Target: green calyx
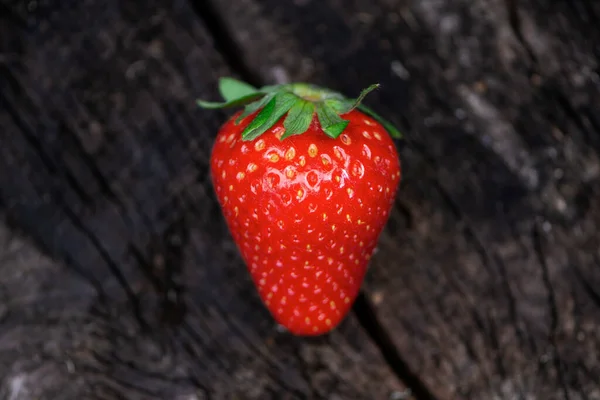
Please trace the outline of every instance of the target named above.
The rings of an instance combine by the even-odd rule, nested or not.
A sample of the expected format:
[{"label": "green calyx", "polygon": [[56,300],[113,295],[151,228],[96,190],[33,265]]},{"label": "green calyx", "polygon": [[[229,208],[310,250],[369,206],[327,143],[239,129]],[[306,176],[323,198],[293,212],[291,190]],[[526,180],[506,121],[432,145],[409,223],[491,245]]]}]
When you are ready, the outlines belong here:
[{"label": "green calyx", "polygon": [[282,136],[281,140],[293,135],[298,135],[307,131],[316,113],[321,128],[326,135],[334,139],[338,137],[345,129],[350,122],[340,116],[356,108],[379,122],[393,138],[402,138],[401,134],[395,127],[361,103],[366,95],[379,87],[379,83],[372,85],[362,91],[356,99],[349,99],[336,92],[305,83],[294,83],[268,86],[257,88],[232,78],[225,77],[219,80],[219,90],[225,102],[210,102],[197,100],[198,106],[208,109],[214,109],[244,106],[244,110],[234,123],[238,124],[244,118],[253,113],[258,112],[254,118],[246,127],[242,133],[242,140],[253,140],[264,133],[282,118],[286,114],[284,121],[285,132]]}]

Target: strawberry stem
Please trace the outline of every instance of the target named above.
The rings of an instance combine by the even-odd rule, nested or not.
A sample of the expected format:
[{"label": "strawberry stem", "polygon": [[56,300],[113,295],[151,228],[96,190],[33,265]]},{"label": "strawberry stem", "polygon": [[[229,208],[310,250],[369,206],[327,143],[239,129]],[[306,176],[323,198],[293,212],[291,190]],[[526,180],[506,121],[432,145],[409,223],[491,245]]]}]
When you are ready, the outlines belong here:
[{"label": "strawberry stem", "polygon": [[356,108],[378,121],[388,132],[394,138],[402,138],[401,133],[390,123],[362,104],[363,99],[372,91],[380,87],[378,83],[365,88],[356,99],[349,99],[337,92],[306,83],[296,83],[268,86],[256,88],[248,84],[229,77],[219,79],[219,92],[225,101],[220,103],[197,100],[197,106],[207,109],[227,108],[231,107],[244,106],[244,111],[236,120],[236,124],[249,115],[258,111],[258,113],[242,132],[242,140],[254,140],[265,132],[281,119],[285,114],[284,127],[286,131],[281,140],[293,135],[298,135],[306,132],[316,113],[319,122],[324,133],[335,140],[346,128],[349,122],[340,117]]}]

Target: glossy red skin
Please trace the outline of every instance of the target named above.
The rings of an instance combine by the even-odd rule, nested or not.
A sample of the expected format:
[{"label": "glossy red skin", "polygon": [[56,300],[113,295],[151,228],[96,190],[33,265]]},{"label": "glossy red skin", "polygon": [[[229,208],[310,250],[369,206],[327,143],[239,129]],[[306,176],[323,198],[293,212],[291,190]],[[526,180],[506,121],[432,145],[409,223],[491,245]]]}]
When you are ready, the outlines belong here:
[{"label": "glossy red skin", "polygon": [[276,320],[295,335],[316,335],[326,333],[338,325],[348,312],[357,295],[379,236],[388,219],[400,180],[400,163],[394,143],[381,125],[357,110],[341,116],[351,122],[338,139],[331,139],[322,132],[316,118],[306,133],[279,140],[284,131],[282,120],[254,141],[242,141],[241,133],[253,116],[247,117],[238,126],[233,123],[239,112],[223,125],[216,139],[211,158],[211,172],[214,187],[228,226],[256,285],[261,298]]}]

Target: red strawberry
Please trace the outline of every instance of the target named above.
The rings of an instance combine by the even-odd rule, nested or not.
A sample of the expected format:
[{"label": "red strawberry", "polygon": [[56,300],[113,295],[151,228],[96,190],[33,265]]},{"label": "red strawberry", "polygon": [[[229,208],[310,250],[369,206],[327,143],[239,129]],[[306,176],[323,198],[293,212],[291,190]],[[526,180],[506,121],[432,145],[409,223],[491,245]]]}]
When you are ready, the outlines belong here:
[{"label": "red strawberry", "polygon": [[348,312],[359,291],[365,272],[379,236],[388,219],[400,179],[400,161],[394,144],[388,133],[399,138],[398,131],[360,103],[363,97],[378,85],[369,86],[356,100],[350,100],[337,93],[305,84],[278,85],[259,89],[229,78],[220,80],[220,89],[226,103],[197,102],[201,107],[210,108],[246,105],[244,113],[238,112],[220,128],[211,156],[211,172],[213,184],[227,224],[264,302],[276,320],[296,335],[314,335],[326,333],[338,325]]}]

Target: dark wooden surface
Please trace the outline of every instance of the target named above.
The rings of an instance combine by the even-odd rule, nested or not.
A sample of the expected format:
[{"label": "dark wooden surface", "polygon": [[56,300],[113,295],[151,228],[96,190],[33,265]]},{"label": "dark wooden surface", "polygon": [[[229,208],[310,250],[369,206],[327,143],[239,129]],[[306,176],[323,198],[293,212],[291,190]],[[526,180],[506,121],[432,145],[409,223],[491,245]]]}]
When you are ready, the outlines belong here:
[{"label": "dark wooden surface", "polygon": [[[44,1],[0,1],[0,399],[50,399],[371,399],[600,400],[600,77],[600,5],[592,0],[553,1],[481,0],[308,0]],[[278,330],[258,299],[219,213],[208,175],[208,158],[215,131],[228,114],[196,109],[194,98],[216,98],[217,77],[229,74],[260,84],[302,79],[354,94],[370,83],[381,81],[383,88],[367,102],[401,127],[407,139],[400,147],[405,173],[398,199],[354,310],[336,332],[317,339],[300,339]]]}]

